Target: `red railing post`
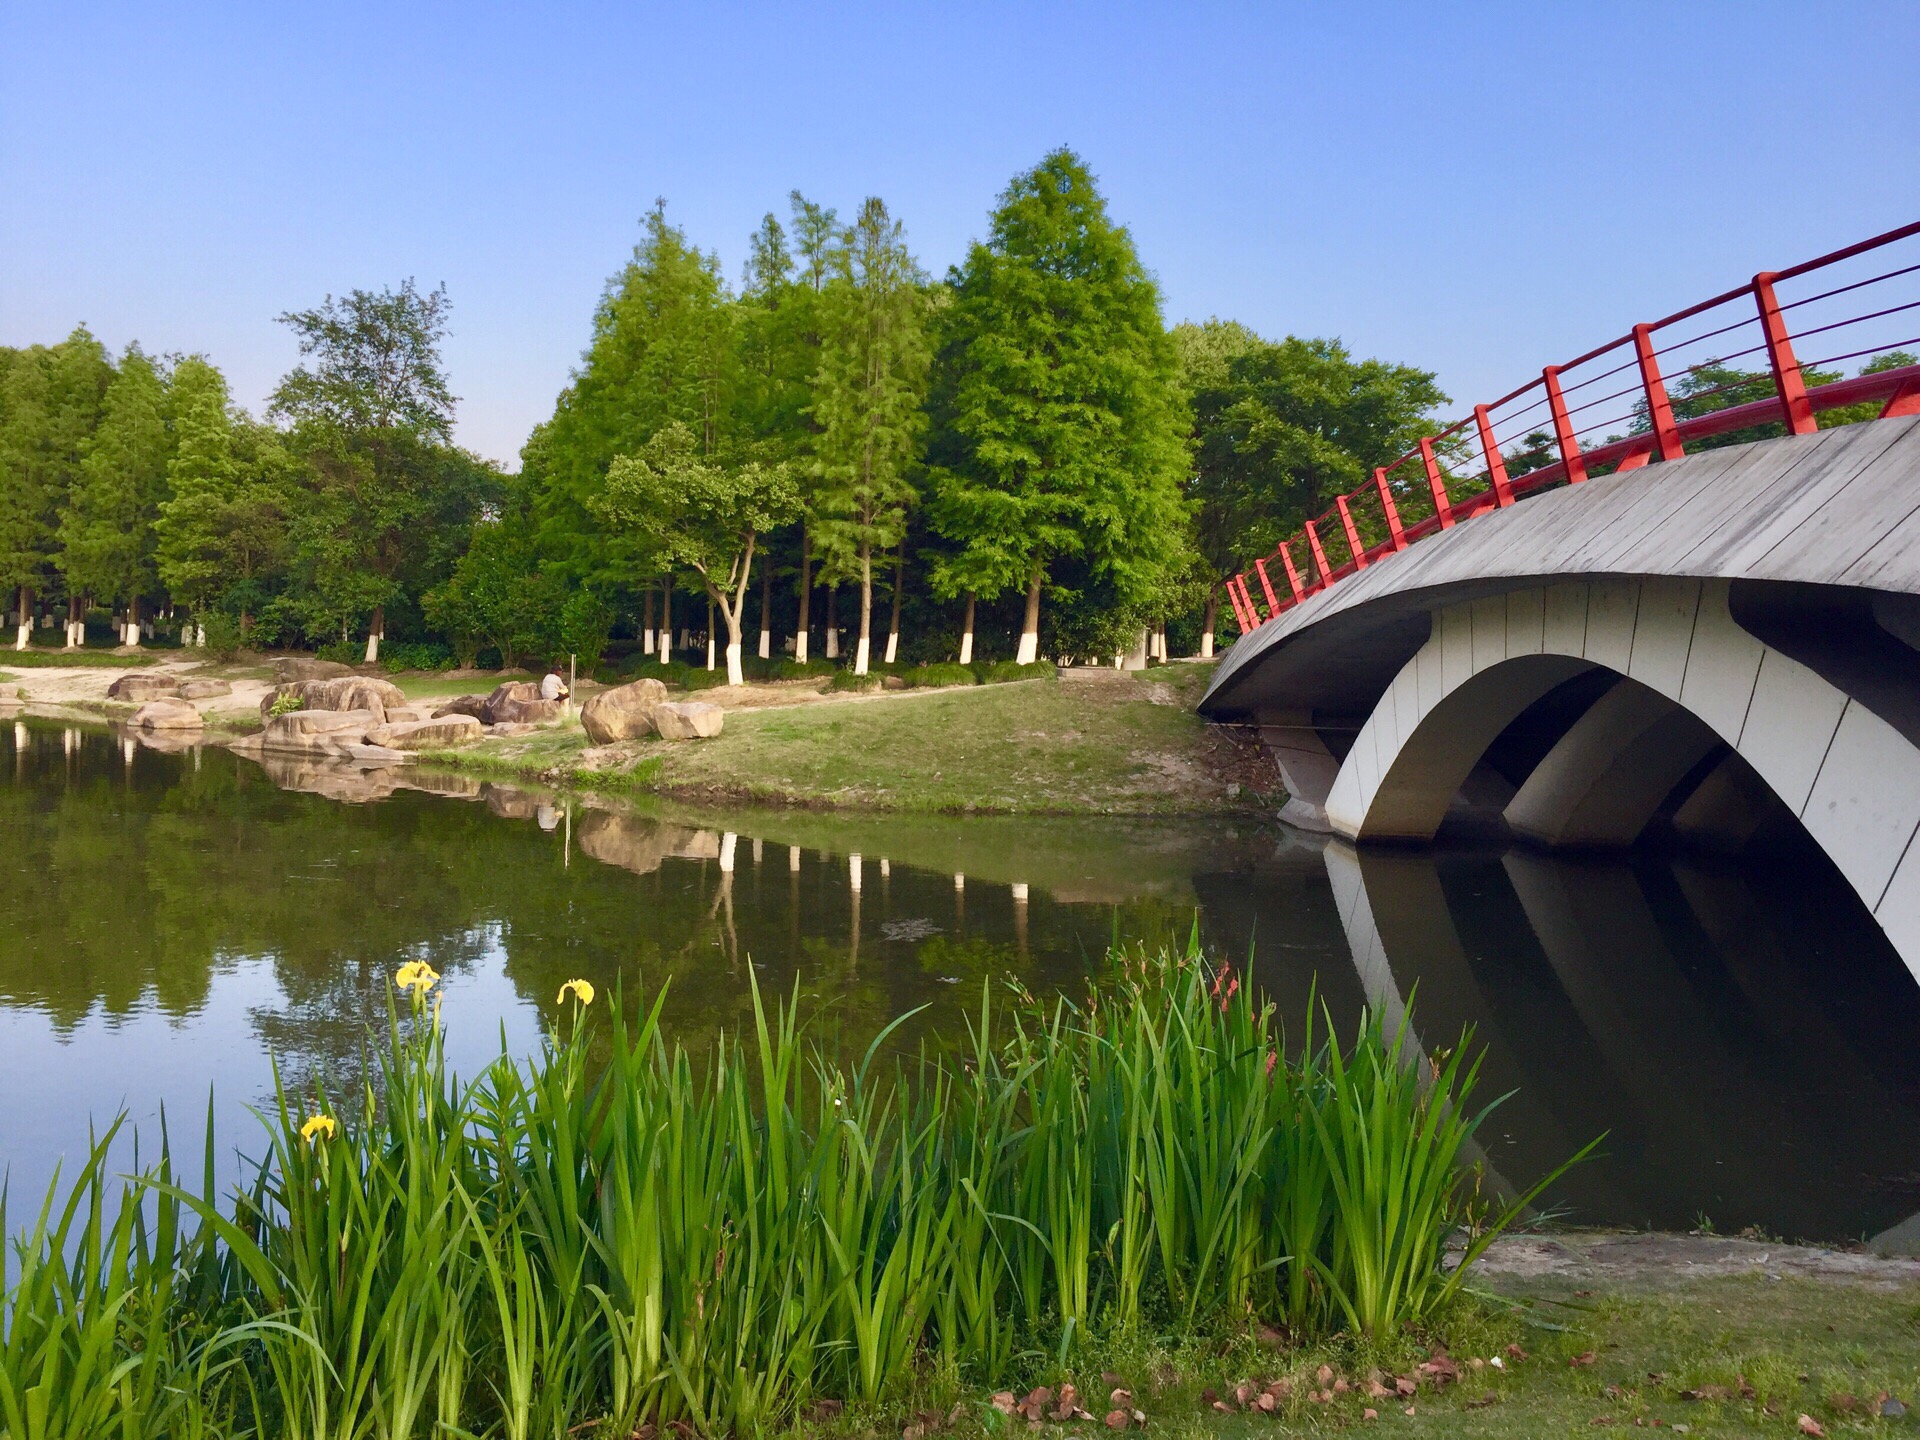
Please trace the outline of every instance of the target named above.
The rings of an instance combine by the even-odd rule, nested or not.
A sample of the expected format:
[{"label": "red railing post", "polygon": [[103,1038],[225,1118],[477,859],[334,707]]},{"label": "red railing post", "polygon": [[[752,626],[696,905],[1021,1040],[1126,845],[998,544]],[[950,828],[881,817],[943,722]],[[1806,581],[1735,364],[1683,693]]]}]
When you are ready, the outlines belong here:
[{"label": "red railing post", "polygon": [[1350,549],[1356,569],[1365,568],[1368,563],[1367,555],[1349,508],[1348,497],[1344,494],[1336,497],[1336,505],[1345,537]]},{"label": "red railing post", "polygon": [[1548,366],[1542,372],[1557,442],[1567,480],[1571,483],[1580,483],[1588,477],[1559,381],[1560,366]]},{"label": "red railing post", "polygon": [[1294,603],[1299,603],[1305,596],[1305,590],[1296,566],[1287,547],[1287,542],[1283,542],[1278,548],[1277,552],[1283,563]]},{"label": "red railing post", "polygon": [[1264,560],[1255,560],[1255,568],[1264,592],[1268,607],[1268,619],[1278,614],[1280,609],[1278,598],[1267,572]]},{"label": "red railing post", "polygon": [[1236,577],[1235,582],[1240,602],[1245,612],[1249,631],[1256,629],[1264,622],[1256,603],[1248,587],[1245,574]]},{"label": "red railing post", "polygon": [[1679,437],[1672,409],[1651,341],[1650,325],[1642,323],[1634,326],[1632,332],[1648,407],[1648,419],[1662,461],[1676,460],[1684,455],[1684,449]]},{"label": "red railing post", "polygon": [[1490,483],[1499,506],[1508,506],[1514,503],[1503,458],[1497,446],[1487,405],[1475,405],[1474,415]]},{"label": "red railing post", "polygon": [[1308,541],[1310,552],[1319,576],[1317,583],[1323,586],[1331,581],[1331,568],[1328,563],[1314,521],[1310,519],[1303,524]]},{"label": "red railing post", "polygon": [[1424,436],[1419,441],[1419,448],[1440,526],[1444,529],[1453,526],[1452,508],[1446,492],[1433,447],[1432,438]]},{"label": "red railing post", "polygon": [[1249,621],[1242,604],[1236,585],[1236,577],[1229,577],[1224,581],[1223,586],[1240,633],[1245,634],[1253,628]]},{"label": "red railing post", "polygon": [[1405,550],[1407,544],[1395,501],[1392,494],[1385,467],[1377,467],[1374,471],[1374,482],[1380,498],[1392,546],[1395,551]]},{"label": "red railing post", "polygon": [[1774,272],[1763,272],[1754,278],[1753,287],[1778,395],[1790,433],[1797,435],[1814,433],[1818,428],[1813,409],[1773,288]]}]

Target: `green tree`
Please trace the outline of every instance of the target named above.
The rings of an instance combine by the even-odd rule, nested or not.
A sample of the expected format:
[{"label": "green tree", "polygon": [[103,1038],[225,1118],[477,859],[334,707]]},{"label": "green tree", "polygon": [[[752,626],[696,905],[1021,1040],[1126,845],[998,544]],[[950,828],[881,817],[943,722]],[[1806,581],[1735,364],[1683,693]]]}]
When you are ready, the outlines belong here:
[{"label": "green tree", "polygon": [[218,369],[198,355],[185,357],[174,366],[170,392],[175,444],[167,475],[168,494],[159,506],[155,524],[155,561],[159,579],[169,592],[189,606],[199,628],[204,629],[205,614],[231,574],[223,542],[229,507],[239,483],[227,384]]},{"label": "green tree", "polygon": [[727,629],[726,661],[730,685],[743,684],[741,628],[748,579],[759,537],[796,516],[800,503],[788,463],[753,459],[719,460],[709,455],[689,427],[674,421],[656,432],[636,454],[613,460],[604,488],[590,503],[603,522],[633,536],[640,551],[659,564],[690,567],[699,577],[710,601],[719,609]]},{"label": "green tree", "polygon": [[88,443],[78,479],[61,510],[58,535],[60,546],[55,562],[65,575],[69,589],[128,605],[121,635],[122,644],[139,645],[139,600],[157,586],[153,560],[153,524],[166,493],[167,474],[173,448],[167,415],[166,377],[137,346],[130,346],[106,390],[99,423]]},{"label": "green tree", "polygon": [[902,228],[877,197],[868,199],[836,254],[824,310],[824,341],[810,412],[820,431],[815,447],[814,526],[829,579],[856,579],[860,586],[860,619],[854,673],[868,674],[871,645],[874,555],[897,546],[904,535],[907,506],[915,496],[906,474],[915,461],[922,429],[930,353],[925,328],[927,306],[921,274],[906,247]]},{"label": "green tree", "polygon": [[1176,353],[1161,321],[1157,288],[1140,263],[1127,230],[1112,221],[1090,173],[1076,155],[1062,148],[1013,181],[992,217],[989,235],[954,273],[935,418],[943,433],[933,449],[931,520],[952,548],[937,564],[934,583],[944,593],[995,594],[1024,585],[1027,603],[1017,659],[1037,657],[1041,594],[1056,561],[1085,555],[1091,574],[1125,603],[1154,592],[1168,573],[1185,567],[1186,532],[1182,483],[1188,424],[1179,389]]},{"label": "green tree", "polygon": [[450,307],[444,287],[423,293],[409,279],[397,290],[354,290],[341,299],[329,296],[320,307],[278,317],[296,333],[302,354],[312,360],[287,374],[272,397],[268,413],[292,422],[295,447],[309,469],[289,525],[308,625],[346,631],[358,618],[367,617],[366,663],[376,661],[389,606],[406,595],[403,576],[430,538],[438,484],[443,480],[454,405],[439,355]]},{"label": "green tree", "polygon": [[1337,340],[1297,338],[1268,341],[1238,323],[1211,320],[1203,325],[1183,324],[1173,332],[1193,417],[1193,451],[1186,493],[1194,507],[1196,540],[1211,582],[1203,628],[1203,652],[1211,649],[1220,585],[1257,555],[1265,554],[1344,493],[1362,485],[1371,471],[1407,452],[1430,425],[1429,413],[1448,402],[1428,370],[1372,359],[1358,360]]},{"label": "green tree", "polygon": [[[102,345],[82,326],[57,346],[8,351],[0,375],[0,590],[17,593],[21,619],[15,646],[24,650],[28,640],[32,593],[54,581],[60,513],[80,478],[83,456],[99,420],[102,401],[115,372]],[[78,596],[69,596],[69,637],[78,614]]]}]

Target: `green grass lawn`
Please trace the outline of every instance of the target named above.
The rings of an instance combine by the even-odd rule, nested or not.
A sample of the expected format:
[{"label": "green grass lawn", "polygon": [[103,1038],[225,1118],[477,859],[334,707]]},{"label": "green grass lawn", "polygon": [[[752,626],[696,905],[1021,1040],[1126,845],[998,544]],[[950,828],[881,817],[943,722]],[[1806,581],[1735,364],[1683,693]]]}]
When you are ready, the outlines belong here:
[{"label": "green grass lawn", "polygon": [[[861,697],[774,708],[729,710],[722,736],[697,743],[638,742],[625,748],[646,788],[687,799],[819,808],[1026,815],[1269,813],[1277,804],[1278,775],[1247,744],[1201,721],[1190,706],[1206,679],[1206,667],[1180,666],[1152,672],[1142,679],[1049,680]],[[449,757],[455,765],[605,787],[612,776],[577,769],[585,735],[577,729],[487,744]]]},{"label": "green grass lawn", "polygon": [[126,655],[94,650],[30,649],[23,651],[9,649],[5,652],[6,664],[20,668],[137,668],[159,664],[164,661],[182,658],[184,652],[173,649],[158,649],[135,655]]},{"label": "green grass lawn", "polygon": [[[1075,1384],[1093,1422],[1044,1423],[1039,1430],[1064,1436],[1104,1433],[1112,1388],[1127,1387],[1151,1435],[1213,1440],[1354,1434],[1517,1440],[1659,1429],[1700,1437],[1800,1437],[1799,1417],[1806,1414],[1828,1437],[1920,1435],[1915,1416],[1885,1420],[1866,1413],[1883,1391],[1914,1407],[1920,1400],[1920,1290],[1798,1278],[1770,1281],[1756,1275],[1595,1291],[1501,1281],[1486,1299],[1469,1304],[1433,1337],[1406,1337],[1371,1355],[1341,1342],[1300,1350],[1271,1346],[1254,1335],[1211,1336],[1184,1342],[1099,1337],[1067,1365],[1036,1356],[1021,1386]],[[1025,1417],[1001,1417],[978,1386],[931,1383],[913,1401],[928,1435],[1007,1440],[1030,1431]],[[917,1417],[896,1407],[886,1414],[851,1411],[829,1426],[802,1427],[816,1434],[889,1435]],[[1234,1389],[1285,1379],[1292,1394],[1271,1414],[1239,1407]],[[1446,1345],[1461,1378],[1441,1386],[1417,1368],[1436,1338]],[[1418,1382],[1411,1397],[1369,1398],[1365,1384],[1374,1372],[1388,1389],[1403,1374]],[[1323,1403],[1313,1397],[1336,1379],[1349,1387]]]}]

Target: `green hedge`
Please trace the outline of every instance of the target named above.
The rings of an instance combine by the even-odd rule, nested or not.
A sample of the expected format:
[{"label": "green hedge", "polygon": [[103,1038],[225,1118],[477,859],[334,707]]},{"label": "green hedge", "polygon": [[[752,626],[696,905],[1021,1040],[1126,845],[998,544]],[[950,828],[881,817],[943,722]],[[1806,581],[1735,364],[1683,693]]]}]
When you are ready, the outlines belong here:
[{"label": "green hedge", "polygon": [[1038,661],[1024,665],[1010,661],[999,661],[976,666],[981,683],[991,684],[1029,680],[1057,678],[1057,667],[1050,661]]},{"label": "green hedge", "polygon": [[902,671],[902,676],[910,687],[921,688],[961,685],[975,685],[980,681],[972,668],[949,662],[942,662],[913,667]]}]

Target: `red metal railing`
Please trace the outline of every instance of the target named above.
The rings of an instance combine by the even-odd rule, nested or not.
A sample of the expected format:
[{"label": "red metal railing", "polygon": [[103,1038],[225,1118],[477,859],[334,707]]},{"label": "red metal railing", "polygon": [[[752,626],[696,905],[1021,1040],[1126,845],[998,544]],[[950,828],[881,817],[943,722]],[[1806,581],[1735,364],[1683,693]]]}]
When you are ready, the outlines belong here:
[{"label": "red metal railing", "polygon": [[[1824,413],[1866,407],[1838,421],[1920,413],[1920,364],[1884,364],[1889,353],[1920,345],[1920,221],[1782,271],[1762,273],[1744,285],[1659,320],[1565,362],[1430,436],[1331,506],[1225,586],[1243,634],[1340,580],[1430,535],[1557,485],[1681,458],[1690,442],[1760,426],[1782,426],[1788,434],[1811,433]],[[1821,368],[1877,355],[1883,366],[1846,377]],[[1795,339],[1833,353],[1809,361],[1796,355]],[[1720,322],[1697,332],[1688,323],[1710,316]]]}]

